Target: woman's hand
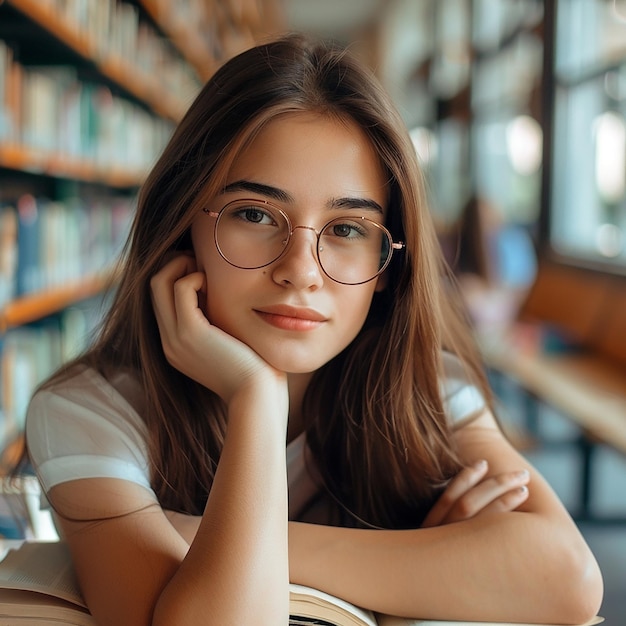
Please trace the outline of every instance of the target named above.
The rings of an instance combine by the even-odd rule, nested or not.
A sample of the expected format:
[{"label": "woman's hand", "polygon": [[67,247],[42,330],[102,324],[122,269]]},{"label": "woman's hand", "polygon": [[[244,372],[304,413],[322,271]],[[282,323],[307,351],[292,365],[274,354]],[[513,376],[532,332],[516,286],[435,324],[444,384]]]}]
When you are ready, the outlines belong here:
[{"label": "woman's hand", "polygon": [[210,323],[199,305],[198,294],[205,290],[205,274],[196,269],[195,260],[191,254],[180,254],[167,262],[151,279],[152,301],[165,356],[171,365],[186,375],[215,392],[228,404],[236,391],[251,382],[263,382],[263,375],[285,379],[284,374],[279,374],[248,346]]},{"label": "woman's hand", "polygon": [[527,485],[530,479],[529,472],[525,470],[497,474],[487,477],[488,463],[483,460],[463,469],[448,485],[428,514],[421,527],[432,527],[468,519],[487,512],[505,512],[514,510],[518,507],[527,499],[529,494]]}]

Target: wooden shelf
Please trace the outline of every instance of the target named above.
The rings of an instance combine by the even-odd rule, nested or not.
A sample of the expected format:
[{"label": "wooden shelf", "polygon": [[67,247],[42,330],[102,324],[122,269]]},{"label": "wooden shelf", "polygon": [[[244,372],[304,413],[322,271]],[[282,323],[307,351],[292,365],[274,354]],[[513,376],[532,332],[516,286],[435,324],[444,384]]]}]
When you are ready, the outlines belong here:
[{"label": "wooden shelf", "polygon": [[176,122],[180,120],[188,104],[167,94],[156,77],[145,73],[134,67],[126,60],[99,49],[97,44],[77,25],[73,26],[59,16],[57,12],[49,5],[42,4],[37,0],[5,0],[11,5],[67,46],[81,57],[94,63],[102,75],[115,83],[139,100],[143,102],[158,114]]},{"label": "wooden shelf", "polygon": [[11,5],[27,16],[34,22],[44,29],[79,55],[86,59],[95,59],[99,55],[95,43],[90,41],[81,31],[78,24],[74,25],[60,18],[51,4],[42,3],[38,0],[6,0],[7,4]]},{"label": "wooden shelf", "polygon": [[14,327],[20,326],[43,318],[58,312],[77,302],[96,296],[106,290],[111,284],[111,275],[95,275],[38,293],[21,297],[9,303],[0,313],[0,333]]},{"label": "wooden shelf", "polygon": [[166,91],[156,79],[135,68],[122,58],[113,55],[109,55],[97,63],[98,67],[102,74],[148,105],[157,114],[162,117],[168,118],[176,122],[180,121],[186,110],[188,103],[180,101]]},{"label": "wooden shelf", "polygon": [[100,167],[93,163],[75,158],[67,157],[62,154],[31,149],[20,145],[0,142],[0,167],[48,175],[52,177],[95,183],[100,183],[110,187],[123,189],[140,186],[144,179],[145,174],[122,168],[114,168]]},{"label": "wooden shelf", "polygon": [[208,80],[215,70],[217,63],[198,31],[176,21],[175,6],[172,2],[167,10],[163,11],[163,3],[158,0],[141,0],[141,5],[181,54],[194,69],[200,78],[204,81]]}]

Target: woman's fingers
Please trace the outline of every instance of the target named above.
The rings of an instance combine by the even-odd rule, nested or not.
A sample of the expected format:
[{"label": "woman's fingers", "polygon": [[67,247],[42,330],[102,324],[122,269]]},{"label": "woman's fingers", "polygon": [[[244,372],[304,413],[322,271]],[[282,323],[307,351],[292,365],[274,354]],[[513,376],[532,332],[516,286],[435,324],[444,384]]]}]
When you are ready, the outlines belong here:
[{"label": "woman's fingers", "polygon": [[209,322],[199,303],[199,294],[206,289],[206,277],[203,272],[197,271],[194,257],[182,254],[168,261],[154,276],[151,281],[152,301],[164,354],[170,365],[189,377],[212,390],[225,400],[233,396],[234,392],[257,374],[269,367],[250,347]]},{"label": "woman's fingers", "polygon": [[483,479],[488,470],[488,465],[486,461],[482,460],[473,465],[465,468],[458,473],[450,482],[435,504],[429,512],[422,525],[424,527],[435,526],[440,525],[445,522],[447,516],[460,498]]},{"label": "woman's fingers", "polygon": [[198,293],[205,287],[205,274],[196,270],[195,258],[187,254],[180,254],[168,260],[152,278],[150,284],[153,307],[159,330],[164,353],[171,364],[179,369],[184,369],[184,363],[199,347],[210,325],[199,306]]},{"label": "woman's fingers", "polygon": [[175,308],[178,327],[185,327],[193,322],[197,322],[199,319],[207,323],[207,321],[199,305],[198,295],[205,287],[206,278],[202,272],[195,271],[176,280],[173,286]]},{"label": "woman's fingers", "polygon": [[529,496],[529,490],[526,484],[506,492],[506,493],[494,500],[480,511],[481,513],[488,512],[505,512],[514,510],[520,506]]},{"label": "woman's fingers", "polygon": [[447,523],[470,518],[487,511],[497,511],[511,510],[510,506],[512,502],[517,506],[527,498],[527,484],[529,480],[529,473],[525,470],[499,474],[488,478],[466,493],[455,503],[446,516]]},{"label": "woman's fingers", "polygon": [[195,271],[195,263],[192,257],[185,255],[178,255],[166,263],[151,279],[150,283],[152,303],[155,315],[161,331],[161,324],[174,325],[177,318],[174,297],[174,285],[176,281],[191,272]]},{"label": "woman's fingers", "polygon": [[515,509],[528,498],[528,484],[530,477],[527,470],[507,472],[484,478],[487,470],[486,466],[481,463],[462,470],[457,477],[453,480],[425,519],[423,527],[445,524],[471,518],[483,512],[510,511]]}]

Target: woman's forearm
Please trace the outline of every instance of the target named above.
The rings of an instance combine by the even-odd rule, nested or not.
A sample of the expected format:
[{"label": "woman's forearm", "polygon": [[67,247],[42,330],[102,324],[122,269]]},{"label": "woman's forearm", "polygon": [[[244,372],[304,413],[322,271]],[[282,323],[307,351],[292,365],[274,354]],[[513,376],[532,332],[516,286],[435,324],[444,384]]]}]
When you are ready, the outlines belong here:
[{"label": "woman's forearm", "polygon": [[286,423],[278,423],[275,417],[276,406],[271,398],[267,402],[255,396],[243,400],[231,408],[227,435],[213,486],[195,537],[181,566],[161,596],[155,615],[155,624],[210,624],[249,623],[274,625],[287,622],[288,610],[287,492],[284,445]]},{"label": "woman's forearm", "polygon": [[458,523],[426,529],[391,531],[344,529],[303,524],[290,524],[290,568],[292,581],[318,587],[353,602],[381,612],[433,619],[536,622],[551,623],[582,623],[598,611],[602,593],[602,582],[595,560],[573,526],[569,528],[561,520],[558,524],[535,513],[512,512],[480,516]]}]

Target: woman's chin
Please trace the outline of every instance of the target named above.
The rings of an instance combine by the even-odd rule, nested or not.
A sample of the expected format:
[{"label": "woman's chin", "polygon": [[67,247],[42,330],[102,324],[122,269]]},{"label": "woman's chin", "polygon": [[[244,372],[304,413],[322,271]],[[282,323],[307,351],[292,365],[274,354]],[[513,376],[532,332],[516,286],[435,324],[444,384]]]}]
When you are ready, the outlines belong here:
[{"label": "woman's chin", "polygon": [[324,365],[331,357],[315,357],[309,353],[300,355],[293,353],[295,352],[286,353],[282,351],[277,352],[274,350],[258,350],[257,352],[266,362],[277,370],[290,374],[307,374],[315,371]]}]

